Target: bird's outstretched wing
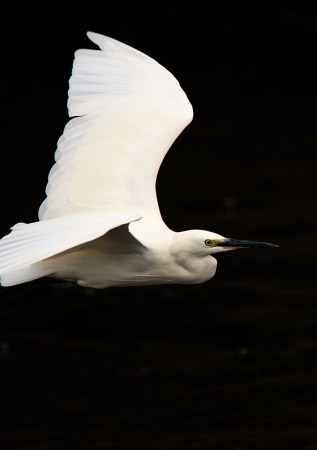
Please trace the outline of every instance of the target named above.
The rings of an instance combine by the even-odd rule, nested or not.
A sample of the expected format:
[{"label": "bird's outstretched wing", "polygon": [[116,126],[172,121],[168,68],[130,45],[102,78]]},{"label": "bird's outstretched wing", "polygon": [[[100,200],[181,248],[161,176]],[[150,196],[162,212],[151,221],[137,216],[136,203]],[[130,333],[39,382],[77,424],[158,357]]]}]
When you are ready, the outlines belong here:
[{"label": "bird's outstretched wing", "polygon": [[153,59],[132,48],[113,39],[89,31],[88,36],[101,50],[80,50],[76,52],[70,84],[68,106],[70,117],[79,116],[70,120],[58,142],[58,147],[55,155],[56,163],[51,170],[46,191],[47,197],[39,209],[40,220],[91,211],[100,211],[123,210],[136,211],[144,217],[148,214],[160,216],[156,198],[155,183],[158,170],[167,151],[177,137],[192,119],[193,114],[191,105],[175,77]]},{"label": "bird's outstretched wing", "polygon": [[113,229],[120,226],[142,218],[136,213],[124,211],[112,211],[110,212],[95,212],[83,213],[27,224],[23,223],[19,223],[12,227],[11,233],[3,237],[0,241],[0,281],[2,286],[10,286],[33,280],[51,274],[46,265],[36,264],[46,259],[69,249],[98,238]]}]

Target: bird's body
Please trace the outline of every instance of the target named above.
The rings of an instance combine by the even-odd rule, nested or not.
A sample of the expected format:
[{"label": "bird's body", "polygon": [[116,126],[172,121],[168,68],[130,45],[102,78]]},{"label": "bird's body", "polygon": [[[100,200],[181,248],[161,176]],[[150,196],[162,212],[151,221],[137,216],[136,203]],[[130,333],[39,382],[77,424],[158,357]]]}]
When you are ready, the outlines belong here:
[{"label": "bird's body", "polygon": [[68,122],[59,141],[55,157],[56,162],[50,173],[46,191],[47,197],[39,209],[39,222],[14,225],[11,233],[0,240],[0,267],[1,285],[8,286],[22,283],[46,276],[66,280],[76,281],[79,285],[97,288],[106,288],[110,286],[177,283],[200,283],[214,277],[217,261],[210,255],[223,251],[245,246],[274,246],[264,243],[231,240],[209,231],[194,230],[177,233],[169,229],[162,220],[156,196],[155,182],[160,165],[166,153],[176,138],[191,121],[193,116],[192,106],[174,76],[154,60],[136,50],[110,38],[90,32],[88,37],[99,46],[101,50],[80,50],[76,52],[70,84],[68,106],[70,117],[76,116]]},{"label": "bird's body", "polygon": [[122,286],[145,285],[178,283],[183,284],[201,283],[211,278],[215,274],[217,263],[216,259],[207,254],[204,258],[189,258],[185,251],[176,248],[177,234],[172,232],[169,240],[162,241],[161,246],[145,247],[136,240],[129,232],[127,226],[122,226],[93,241],[79,246],[49,259],[40,264],[45,264],[53,277],[70,281],[77,281],[79,285],[97,288],[107,288],[113,286]]}]

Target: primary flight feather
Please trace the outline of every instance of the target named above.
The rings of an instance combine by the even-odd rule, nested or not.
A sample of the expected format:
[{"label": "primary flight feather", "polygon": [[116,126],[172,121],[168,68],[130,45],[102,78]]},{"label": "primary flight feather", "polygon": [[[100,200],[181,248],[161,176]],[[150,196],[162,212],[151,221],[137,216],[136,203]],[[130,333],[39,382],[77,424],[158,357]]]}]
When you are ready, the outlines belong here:
[{"label": "primary flight feather", "polygon": [[193,118],[192,106],[175,77],[157,62],[140,52],[109,37],[89,32],[88,36],[101,50],[78,50],[75,55],[69,91],[68,108],[71,119],[66,126],[58,144],[46,191],[47,197],[39,209],[39,223],[14,225],[11,233],[0,240],[0,267],[1,285],[8,286],[22,283],[46,276],[75,281],[80,285],[101,288],[118,285],[174,283],[199,283],[209,279],[215,274],[217,262],[211,254],[240,247],[273,246],[265,243],[227,239],[212,232],[197,230],[175,233],[166,226],[162,220],[157,202],[155,184],[159,168],[166,153],[174,141]]}]

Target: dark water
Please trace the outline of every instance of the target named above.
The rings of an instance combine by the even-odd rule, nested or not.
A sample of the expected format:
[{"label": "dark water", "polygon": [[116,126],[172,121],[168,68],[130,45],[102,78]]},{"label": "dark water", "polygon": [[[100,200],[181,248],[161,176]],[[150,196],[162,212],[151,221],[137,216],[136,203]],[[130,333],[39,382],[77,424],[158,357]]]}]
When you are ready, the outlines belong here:
[{"label": "dark water", "polygon": [[[191,22],[196,33],[190,33],[179,23],[177,33],[168,19],[164,37],[156,35],[160,25],[147,26],[145,35],[127,20],[95,18],[91,10],[87,19],[82,15],[70,34],[68,27],[69,12],[42,11],[43,23],[35,22],[30,10],[16,22],[21,35],[19,55],[8,51],[7,78],[2,86],[6,107],[2,109],[4,148],[2,164],[2,235],[16,222],[35,220],[57,139],[66,120],[63,110],[73,49],[87,45],[82,32],[90,28],[126,41],[159,58],[179,78],[194,106],[196,119],[175,144],[163,164],[158,181],[159,200],[165,221],[174,230],[194,228],[210,229],[228,237],[269,241],[280,245],[279,249],[241,250],[220,255],[217,276],[205,285],[110,289],[97,292],[76,288],[48,292],[27,286],[12,292],[1,291],[1,299],[24,296],[28,299],[0,313],[0,441],[2,449],[153,449],[157,450],[192,449],[250,450],[255,449],[317,449],[317,325],[315,251],[316,247],[316,93],[315,16],[306,10],[255,11],[252,20],[240,10],[228,11],[217,4],[209,15],[193,10],[184,17]],[[40,41],[36,35],[38,30],[44,36]]]}]

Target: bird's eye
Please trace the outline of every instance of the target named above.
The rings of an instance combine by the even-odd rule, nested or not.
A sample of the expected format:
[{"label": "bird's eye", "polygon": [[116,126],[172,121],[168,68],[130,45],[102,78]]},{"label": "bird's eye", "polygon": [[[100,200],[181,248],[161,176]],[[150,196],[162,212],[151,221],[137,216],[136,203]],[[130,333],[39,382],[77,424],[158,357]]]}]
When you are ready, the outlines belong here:
[{"label": "bird's eye", "polygon": [[208,239],[206,240],[205,241],[205,245],[208,246],[213,246],[213,241],[209,239]]}]

